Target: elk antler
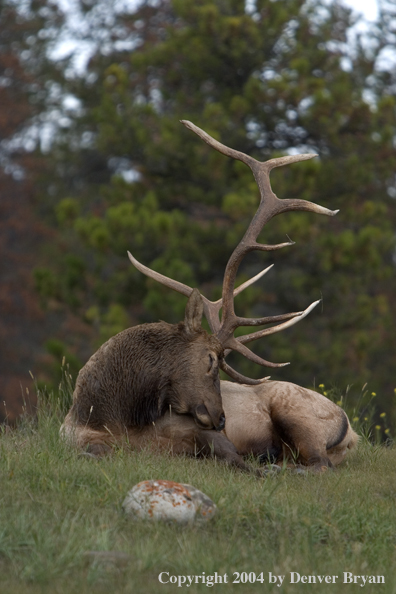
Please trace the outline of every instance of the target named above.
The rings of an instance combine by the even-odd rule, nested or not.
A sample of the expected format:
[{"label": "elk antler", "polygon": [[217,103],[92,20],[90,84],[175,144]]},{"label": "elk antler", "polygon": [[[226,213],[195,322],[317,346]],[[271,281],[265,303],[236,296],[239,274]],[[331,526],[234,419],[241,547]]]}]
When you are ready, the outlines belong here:
[{"label": "elk antler", "polygon": [[[305,317],[320,301],[313,302],[305,311],[260,318],[244,318],[236,315],[234,308],[234,297],[257,280],[273,266],[271,266],[235,289],[236,274],[243,259],[249,252],[256,250],[271,251],[294,244],[290,241],[275,245],[266,245],[257,242],[258,236],[266,223],[275,216],[283,212],[299,210],[334,216],[339,210],[333,211],[305,200],[291,199],[280,200],[272,191],[269,177],[270,171],[274,168],[313,158],[316,154],[302,154],[277,158],[264,162],[260,162],[250,156],[221,144],[201,129],[188,121],[182,119],[182,123],[212,147],[225,155],[243,162],[250,167],[260,190],[260,204],[244,236],[229,258],[224,275],[222,298],[214,303],[204,297],[204,312],[212,332],[216,335],[224,347],[226,356],[233,349],[259,365],[270,367],[282,367],[290,363],[272,363],[262,359],[244,345],[265,335],[273,334],[293,325]],[[192,292],[192,288],[153,271],[141,264],[128,252],[129,257],[134,266],[146,275],[171,288],[187,296]],[[244,383],[257,384],[268,379],[254,380],[238,373],[223,361],[221,367],[230,377]],[[275,326],[236,338],[234,334],[236,328],[243,326],[259,326],[277,322],[282,322]],[[219,312],[222,307],[221,322],[219,318]]]},{"label": "elk antler", "polygon": [[[128,256],[131,262],[140,272],[162,284],[188,297],[189,297],[193,290],[193,288],[159,273],[149,268],[142,264],[128,251]],[[216,334],[220,329],[219,313],[222,306],[222,298],[214,302],[201,295],[204,303],[204,312],[210,328],[213,334]],[[271,265],[235,289],[233,293],[234,297],[238,295],[249,286],[258,280],[274,266]],[[283,316],[279,316],[282,320],[287,319],[291,316],[298,315],[304,312],[299,312],[296,314],[286,314],[287,317]],[[268,323],[263,321],[263,324]],[[245,339],[246,337],[241,337]]]},{"label": "elk antler", "polygon": [[[303,311],[260,318],[254,320],[248,319],[250,325],[262,325],[279,322],[284,322],[276,326],[236,338],[235,340],[243,344],[253,341],[265,335],[273,334],[293,325],[305,317],[321,301],[319,300],[311,304],[307,309]],[[149,268],[142,264],[128,251],[128,256],[131,262],[137,269],[148,277],[188,297],[194,289],[180,282],[159,273]],[[208,300],[205,296],[201,295],[204,303],[204,312],[212,333],[216,335],[219,331],[221,326],[219,318],[219,312],[222,306],[222,298],[214,302]],[[221,365],[222,369],[231,377],[240,382],[253,385],[262,383],[268,379],[268,376],[259,380],[255,380],[242,375],[233,369],[223,361]],[[234,289],[233,296],[236,296],[249,286],[258,280],[273,267],[273,264],[268,267],[241,285]],[[225,357],[232,349],[230,348],[225,351]],[[275,366],[288,365],[287,364],[268,364]],[[246,350],[256,357],[248,348]],[[240,318],[242,321],[246,318]]]}]

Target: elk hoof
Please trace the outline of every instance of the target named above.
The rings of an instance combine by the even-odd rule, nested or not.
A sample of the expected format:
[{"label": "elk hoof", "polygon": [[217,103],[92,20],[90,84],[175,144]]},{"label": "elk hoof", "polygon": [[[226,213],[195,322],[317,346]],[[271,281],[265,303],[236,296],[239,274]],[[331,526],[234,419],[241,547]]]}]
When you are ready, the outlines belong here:
[{"label": "elk hoof", "polygon": [[279,465],[273,464],[266,466],[263,470],[264,477],[265,476],[274,476],[278,474],[282,471],[282,469]]},{"label": "elk hoof", "polygon": [[320,473],[321,473],[333,470],[332,467],[331,467],[327,465],[319,465],[314,467],[315,472]]},{"label": "elk hoof", "polygon": [[80,452],[77,457],[80,458],[87,458],[96,459],[96,460],[100,457],[90,452],[86,451],[83,452]]},{"label": "elk hoof", "polygon": [[290,468],[292,474],[297,474],[303,476],[307,475],[309,472],[309,470],[305,468],[301,467]]},{"label": "elk hoof", "polygon": [[111,453],[113,449],[109,446],[104,444],[89,444],[85,451],[80,453],[78,457],[86,457],[96,459],[100,458]]}]

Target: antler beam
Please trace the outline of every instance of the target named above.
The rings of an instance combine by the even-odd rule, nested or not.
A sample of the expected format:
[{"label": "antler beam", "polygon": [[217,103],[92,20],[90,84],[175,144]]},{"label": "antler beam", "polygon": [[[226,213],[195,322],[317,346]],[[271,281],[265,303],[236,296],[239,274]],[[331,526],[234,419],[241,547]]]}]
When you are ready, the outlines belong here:
[{"label": "antler beam", "polygon": [[[306,211],[331,216],[337,214],[338,210],[333,211],[311,202],[297,199],[279,199],[272,190],[269,175],[272,169],[313,158],[316,154],[304,154],[280,157],[264,162],[260,162],[250,156],[222,144],[194,124],[186,120],[180,121],[210,146],[226,156],[239,160],[249,166],[252,171],[260,192],[260,204],[244,236],[229,258],[224,275],[222,298],[214,302],[203,296],[204,312],[212,332],[218,337],[225,350],[225,356],[233,349],[259,365],[270,367],[282,367],[290,363],[272,363],[263,359],[247,348],[245,344],[265,336],[284,330],[306,317],[320,301],[315,301],[306,310],[277,316],[270,316],[259,318],[245,318],[235,315],[234,298],[270,270],[272,265],[235,289],[235,283],[238,270],[243,258],[252,251],[271,251],[294,245],[293,241],[267,246],[256,241],[265,224],[275,216],[288,211]],[[129,258],[133,265],[145,275],[182,294],[189,297],[193,290],[192,288],[152,270],[140,263],[128,252]],[[269,378],[254,380],[238,373],[222,360],[221,367],[228,375],[237,381],[252,384],[259,384]],[[278,324],[271,327],[236,338],[233,332],[240,326],[260,326],[269,324]],[[222,308],[221,321],[218,314]]]},{"label": "antler beam", "polygon": [[[283,212],[302,210],[330,216],[337,214],[338,210],[334,211],[304,200],[292,199],[279,199],[272,190],[269,175],[272,169],[289,164],[310,159],[318,155],[312,154],[303,154],[283,157],[272,159],[266,162],[260,162],[248,155],[230,148],[219,142],[191,122],[182,119],[182,124],[195,133],[208,144],[226,156],[240,160],[250,167],[258,185],[260,193],[260,204],[244,236],[232,254],[227,264],[224,275],[222,299],[223,306],[222,311],[221,325],[217,335],[225,348],[235,349],[235,340],[233,336],[234,331],[240,324],[241,319],[235,315],[233,294],[237,272],[244,257],[250,252],[255,250],[268,251],[289,245],[291,242],[274,246],[267,246],[257,242],[258,236],[266,223],[275,216]],[[247,358],[257,361],[256,357],[246,354]]]}]

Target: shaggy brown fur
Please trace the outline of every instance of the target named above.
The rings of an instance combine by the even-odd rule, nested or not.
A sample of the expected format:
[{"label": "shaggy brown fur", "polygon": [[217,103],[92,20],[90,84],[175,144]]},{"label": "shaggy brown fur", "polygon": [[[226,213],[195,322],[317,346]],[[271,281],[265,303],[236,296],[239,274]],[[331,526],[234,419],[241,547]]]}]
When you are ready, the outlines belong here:
[{"label": "shaggy brown fur", "polygon": [[73,397],[73,404],[61,429],[61,434],[79,447],[96,455],[104,454],[114,444],[127,442],[133,447],[151,446],[156,448],[172,450],[176,453],[211,453],[245,470],[249,469],[224,434],[216,432],[224,428],[225,422],[220,393],[219,362],[223,356],[223,348],[216,337],[208,335],[201,327],[203,309],[201,295],[195,290],[188,301],[184,323],[174,325],[163,322],[133,327],[118,334],[105,343],[89,360],[79,373]]},{"label": "shaggy brown fur", "polygon": [[191,416],[167,411],[152,424],[141,427],[121,426],[115,432],[95,430],[88,426],[82,427],[73,423],[69,412],[63,427],[64,432],[78,447],[86,448],[89,443],[89,451],[100,455],[115,445],[124,444],[134,449],[150,448],[154,451],[166,451],[173,454],[202,455],[213,455],[240,469],[251,472],[251,468],[243,461],[243,456],[252,455],[260,458],[262,462],[294,462],[319,469],[336,466],[343,461],[348,451],[356,446],[358,437],[351,427],[344,411],[330,400],[315,392],[287,382],[268,381],[258,386],[241,385],[221,380],[223,406],[226,416],[225,430],[221,433],[211,430],[202,430]]}]

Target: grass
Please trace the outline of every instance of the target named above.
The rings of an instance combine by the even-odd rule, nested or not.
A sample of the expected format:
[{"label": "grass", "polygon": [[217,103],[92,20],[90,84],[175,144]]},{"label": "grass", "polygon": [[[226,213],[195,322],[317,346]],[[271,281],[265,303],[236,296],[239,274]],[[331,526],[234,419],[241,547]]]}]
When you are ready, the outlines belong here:
[{"label": "grass", "polygon": [[[59,440],[59,404],[53,399],[49,406],[42,406],[36,419],[27,417],[15,431],[3,426],[0,436],[0,547],[1,593],[109,593],[167,593],[183,591],[177,584],[160,584],[157,577],[162,571],[172,576],[228,574],[228,584],[214,584],[217,593],[252,592],[354,592],[360,585],[343,584],[343,571],[359,575],[384,575],[386,584],[365,584],[364,592],[396,593],[396,449],[363,442],[345,464],[334,471],[300,476],[286,472],[263,480],[231,470],[218,461],[118,451],[112,457],[98,461],[79,457],[75,451]],[[215,521],[205,526],[179,527],[157,523],[135,522],[123,514],[121,504],[128,490],[141,480],[157,478],[192,483],[217,502],[218,512]],[[290,583],[291,571],[304,575],[338,575],[337,584]],[[264,583],[233,583],[234,572],[263,574]],[[286,576],[281,587],[268,583],[268,572]],[[199,582],[187,588],[190,593],[207,591],[207,586]]]}]

